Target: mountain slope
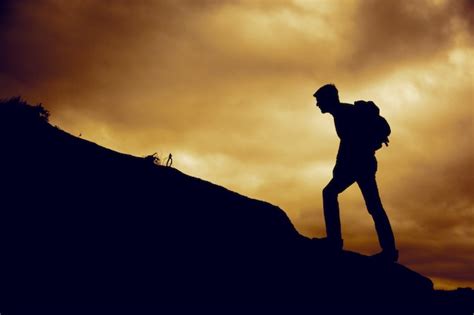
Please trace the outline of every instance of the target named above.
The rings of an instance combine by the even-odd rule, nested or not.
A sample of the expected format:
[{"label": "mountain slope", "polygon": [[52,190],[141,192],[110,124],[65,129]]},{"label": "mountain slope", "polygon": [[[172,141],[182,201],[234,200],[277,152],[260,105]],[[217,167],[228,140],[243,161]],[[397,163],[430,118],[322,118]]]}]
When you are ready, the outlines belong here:
[{"label": "mountain slope", "polygon": [[30,106],[17,99],[0,104],[0,140],[2,151],[0,163],[2,195],[0,203],[3,263],[1,303],[174,303],[238,303],[318,305],[340,303],[418,305],[425,307],[433,304],[433,288],[430,280],[401,265],[376,263],[365,256],[349,252],[336,256],[326,253],[314,242],[299,234],[281,209],[268,203],[248,198],[211,183],[188,176],[175,169],[156,165],[145,159],[115,152],[69,134],[51,125]]}]

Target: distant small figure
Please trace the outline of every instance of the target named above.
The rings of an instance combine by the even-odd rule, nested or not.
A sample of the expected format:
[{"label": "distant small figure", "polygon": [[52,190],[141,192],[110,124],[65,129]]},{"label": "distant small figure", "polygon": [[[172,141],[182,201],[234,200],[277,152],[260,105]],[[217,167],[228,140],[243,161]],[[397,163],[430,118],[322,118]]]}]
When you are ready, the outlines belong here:
[{"label": "distant small figure", "polygon": [[170,153],[167,159],[166,164],[167,167],[171,167],[173,162],[172,154]]},{"label": "distant small figure", "polygon": [[80,138],[82,135],[82,133],[80,133],[79,136]]}]

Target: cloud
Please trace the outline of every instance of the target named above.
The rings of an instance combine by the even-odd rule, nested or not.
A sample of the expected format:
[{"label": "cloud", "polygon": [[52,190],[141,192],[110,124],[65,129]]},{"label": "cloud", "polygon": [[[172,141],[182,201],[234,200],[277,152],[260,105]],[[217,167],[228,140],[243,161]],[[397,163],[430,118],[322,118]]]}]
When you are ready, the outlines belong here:
[{"label": "cloud", "polygon": [[472,9],[472,1],[433,1],[425,0],[413,2],[395,1],[386,1],[382,2],[373,0],[359,2],[353,17],[352,48],[349,52],[346,60],[347,64],[352,71],[361,71],[365,68],[377,68],[381,71],[386,71],[407,63],[418,62],[427,58],[436,58],[449,47],[458,42],[472,36],[473,32],[471,15]]}]

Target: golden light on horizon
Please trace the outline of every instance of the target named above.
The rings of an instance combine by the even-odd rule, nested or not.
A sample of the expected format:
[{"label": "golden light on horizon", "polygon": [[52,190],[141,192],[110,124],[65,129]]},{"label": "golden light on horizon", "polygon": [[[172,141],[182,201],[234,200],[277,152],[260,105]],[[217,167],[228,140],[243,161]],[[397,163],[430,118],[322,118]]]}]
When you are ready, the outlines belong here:
[{"label": "golden light on horizon", "polygon": [[[411,2],[391,1],[149,1],[131,5],[126,1],[115,1],[114,5],[91,1],[46,1],[9,2],[8,18],[0,30],[0,40],[4,45],[0,54],[0,97],[21,95],[31,103],[41,102],[50,110],[52,123],[71,133],[118,151],[141,156],[157,152],[162,158],[173,152],[175,167],[190,175],[202,178],[249,196],[278,205],[286,212],[300,233],[309,236],[324,236],[321,190],[330,179],[338,143],[331,117],[316,110],[312,95],[319,86],[331,82],[337,85],[342,101],[347,102],[363,99],[376,101],[392,128],[389,147],[378,151],[379,170],[377,174],[380,191],[399,244],[402,263],[434,279],[436,287],[474,286],[474,275],[471,270],[474,241],[474,171],[473,82],[474,64],[472,1],[427,1]],[[346,248],[368,254],[378,250],[375,231],[357,187],[351,187],[341,198],[341,217]],[[457,254],[450,256],[445,253],[449,248]]]}]

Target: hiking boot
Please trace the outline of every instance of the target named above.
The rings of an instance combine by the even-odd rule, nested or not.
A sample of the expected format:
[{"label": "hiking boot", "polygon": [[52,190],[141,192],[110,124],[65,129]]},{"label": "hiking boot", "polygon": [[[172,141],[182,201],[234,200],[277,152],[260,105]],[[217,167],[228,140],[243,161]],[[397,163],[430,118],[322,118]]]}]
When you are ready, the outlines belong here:
[{"label": "hiking boot", "polygon": [[341,239],[331,239],[326,237],[324,238],[313,238],[312,241],[315,242],[316,246],[321,247],[323,250],[334,253],[342,252],[343,246],[343,240]]},{"label": "hiking boot", "polygon": [[397,262],[398,260],[399,255],[398,250],[394,249],[392,250],[383,250],[380,252],[376,254],[370,257],[379,261],[388,262]]}]

